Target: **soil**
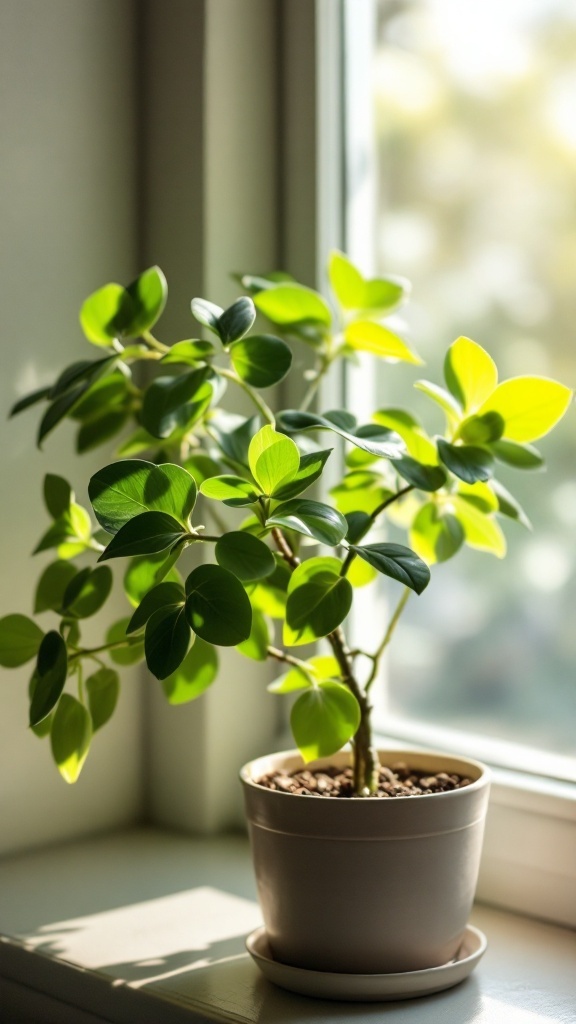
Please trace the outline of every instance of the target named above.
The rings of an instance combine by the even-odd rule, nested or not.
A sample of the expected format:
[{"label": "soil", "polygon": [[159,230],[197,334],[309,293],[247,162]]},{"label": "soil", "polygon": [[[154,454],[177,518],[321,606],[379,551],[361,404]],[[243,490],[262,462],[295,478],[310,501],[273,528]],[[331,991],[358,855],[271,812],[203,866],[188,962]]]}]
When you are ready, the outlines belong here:
[{"label": "soil", "polygon": [[[257,780],[259,785],[269,789],[300,795],[319,797],[344,798],[354,797],[352,769],[348,767],[343,769],[328,766],[320,770],[301,769],[290,773],[284,770],[275,771]],[[379,772],[378,788],[371,798],[387,798],[430,795],[462,788],[471,784],[472,780],[454,773],[449,774],[442,772],[431,775],[427,772],[411,768],[405,762],[396,762],[389,767],[380,765]]]}]

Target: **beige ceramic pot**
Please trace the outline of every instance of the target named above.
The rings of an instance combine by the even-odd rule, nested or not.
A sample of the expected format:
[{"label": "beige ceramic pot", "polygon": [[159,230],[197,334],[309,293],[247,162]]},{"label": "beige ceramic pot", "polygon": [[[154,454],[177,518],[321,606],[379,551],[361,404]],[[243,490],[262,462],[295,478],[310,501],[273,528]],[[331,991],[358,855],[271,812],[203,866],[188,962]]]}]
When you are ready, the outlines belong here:
[{"label": "beige ceramic pot", "polygon": [[[400,760],[432,774],[439,771],[454,772],[474,780],[464,789],[424,796],[384,799],[340,799],[318,798],[270,790],[255,784],[257,779],[274,770],[302,768],[301,755],[293,751],[263,757],[246,765],[241,771],[260,902],[272,954],[283,963],[313,970],[358,973],[387,973],[425,969],[448,963],[458,951],[474,898],[489,789],[488,771],[480,762],[426,751],[391,750],[379,753],[381,763],[389,765]],[[351,754],[343,752],[311,765],[349,764]]]}]

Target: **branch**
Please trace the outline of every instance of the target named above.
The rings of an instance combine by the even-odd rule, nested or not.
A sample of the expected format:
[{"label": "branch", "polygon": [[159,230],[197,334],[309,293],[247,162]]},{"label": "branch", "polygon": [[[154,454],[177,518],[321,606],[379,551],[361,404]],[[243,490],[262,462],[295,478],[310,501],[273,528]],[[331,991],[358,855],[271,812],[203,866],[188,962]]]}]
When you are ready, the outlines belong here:
[{"label": "branch", "polygon": [[273,427],[275,427],[275,418],[274,414],[268,405],[256,391],[232,371],[225,368],[214,366],[213,369],[219,375],[231,381],[244,390],[266,421]]},{"label": "branch", "polygon": [[369,655],[372,661],[372,669],[365,686],[365,693],[368,693],[378,673],[379,663],[383,653],[390,642],[397,624],[410,596],[411,590],[406,586],[390,621],[384,637],[379,646],[373,655]]},{"label": "branch", "polygon": [[272,530],[272,536],[281,555],[290,567],[294,569],[300,564],[300,560],[293,551],[288,541],[279,527],[274,527]]},{"label": "branch", "polygon": [[[370,523],[363,535],[367,533],[375,521],[378,515],[388,507],[405,495],[414,489],[414,485],[409,484],[397,492],[386,499],[377,506],[369,516]],[[356,555],[355,551],[349,550],[348,554],[342,566],[340,574],[345,577]]]},{"label": "branch", "polygon": [[267,652],[268,656],[275,658],[277,661],[291,665],[302,670],[309,676],[310,672],[309,666],[303,661],[279,649],[269,645],[267,648]]}]

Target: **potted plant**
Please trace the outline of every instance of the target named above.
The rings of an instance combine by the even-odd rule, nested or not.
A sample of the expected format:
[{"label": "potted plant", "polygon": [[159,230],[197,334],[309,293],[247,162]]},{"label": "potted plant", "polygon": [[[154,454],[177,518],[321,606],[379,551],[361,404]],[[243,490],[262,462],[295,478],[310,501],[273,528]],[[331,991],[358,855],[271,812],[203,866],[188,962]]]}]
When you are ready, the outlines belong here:
[{"label": "potted plant", "polygon": [[[151,332],[168,299],[161,270],[151,267],[126,288],[110,283],[87,298],[79,316],[85,336],[101,352],[64,369],[53,384],[15,403],[13,415],[43,401],[38,444],[66,417],[78,424],[76,450],[84,453],[124,431],[116,459],[90,478],[89,495],[97,525],[62,477],[46,475],[43,497],[51,520],[35,551],[57,551],[36,586],[34,613],[58,617],[47,631],[21,613],[0,620],[0,664],[11,667],[35,660],[30,683],[30,728],[49,738],[53,757],[65,781],[76,782],[95,734],[111,717],[120,691],[117,667],[144,659],[173,705],[198,698],[217,678],[219,646],[234,647],[246,658],[278,661],[285,672],[268,689],[295,696],[290,721],[298,751],[262,759],[242,769],[264,916],[273,954],[279,962],[317,971],[373,974],[433,969],[453,959],[461,941],[474,892],[488,787],[487,771],[477,762],[424,752],[375,752],[370,721],[372,689],[382,657],[409,596],[426,590],[432,564],[451,558],[464,544],[502,556],[505,550],[498,516],[526,524],[526,516],[514,497],[494,478],[498,461],[525,470],[543,465],[533,442],[549,432],[568,410],[571,389],[546,377],[520,376],[499,383],[495,362],[481,346],[462,336],[447,349],[444,387],[420,379],[415,385],[444,413],[444,433],[431,437],[411,413],[395,406],[369,412],[361,425],[348,410],[310,411],[319,383],[332,364],[364,351],[389,362],[421,363],[419,357],[384,321],[408,297],[407,281],[393,277],[368,280],[338,251],[328,263],[334,311],[322,295],[284,274],[239,277],[246,294],[225,310],[203,299],[192,299],[192,314],[206,335],[164,344]],[[393,616],[369,651],[351,647],[343,629],[357,587],[371,584],[382,574],[397,582],[401,592]],[[81,639],[82,621],[103,608],[112,587],[110,562],[120,558],[131,615],[111,626],[99,645],[86,648]],[[300,408],[273,412],[263,394],[289,373],[294,345],[306,345],[313,355]],[[346,468],[327,501],[307,496],[344,440]],[[388,514],[401,508],[410,546],[383,540],[377,531]],[[225,412],[226,388],[243,390],[254,407],[247,418]],[[253,331],[257,311],[283,336]],[[142,364],[155,367],[154,379],[132,374]]]}]

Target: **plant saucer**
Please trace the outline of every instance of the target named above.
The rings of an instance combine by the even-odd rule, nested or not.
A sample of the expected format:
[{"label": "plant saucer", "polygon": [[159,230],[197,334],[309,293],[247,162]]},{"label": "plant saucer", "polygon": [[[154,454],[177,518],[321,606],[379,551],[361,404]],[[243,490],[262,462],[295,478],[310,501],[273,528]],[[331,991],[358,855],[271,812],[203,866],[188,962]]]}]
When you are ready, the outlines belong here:
[{"label": "plant saucer", "polygon": [[459,951],[453,960],[441,966],[415,971],[387,974],[357,974],[324,972],[295,967],[281,963],[273,958],[264,927],[259,927],[246,938],[246,948],[256,964],[268,980],[285,989],[317,998],[353,1001],[386,1001],[407,999],[432,994],[457,985],[469,975],[484,954],[487,946],[486,936],[477,928],[468,925]]}]

